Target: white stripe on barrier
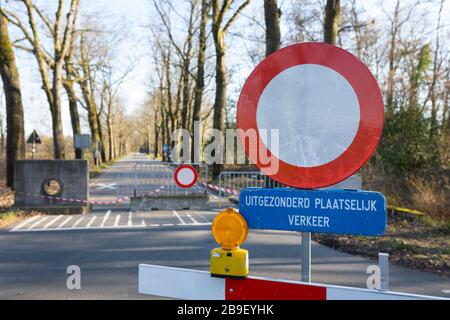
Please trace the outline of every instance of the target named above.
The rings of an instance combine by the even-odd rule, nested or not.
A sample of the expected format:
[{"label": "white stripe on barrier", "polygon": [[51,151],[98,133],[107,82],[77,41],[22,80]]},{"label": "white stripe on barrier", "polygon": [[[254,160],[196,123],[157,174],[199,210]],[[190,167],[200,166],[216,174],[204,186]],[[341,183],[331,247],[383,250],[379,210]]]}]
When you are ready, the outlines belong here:
[{"label": "white stripe on barrier", "polygon": [[139,293],[149,295],[161,297],[168,297],[176,299],[195,300],[225,300],[225,279],[212,278],[208,272],[190,270],[146,265],[139,265]]}]

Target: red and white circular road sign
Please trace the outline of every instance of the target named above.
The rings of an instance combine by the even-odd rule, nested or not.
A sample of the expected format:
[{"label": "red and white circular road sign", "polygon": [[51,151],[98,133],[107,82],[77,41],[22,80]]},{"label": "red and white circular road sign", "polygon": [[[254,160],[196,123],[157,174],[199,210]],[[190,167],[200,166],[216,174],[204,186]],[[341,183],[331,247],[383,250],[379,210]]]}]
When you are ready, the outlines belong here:
[{"label": "red and white circular road sign", "polygon": [[[237,117],[238,128],[242,130],[239,134],[246,153],[250,160],[275,180],[289,186],[310,189],[330,186],[345,180],[359,170],[371,157],[379,144],[384,124],[384,106],[382,96],[376,80],[364,63],[350,53],[332,45],[321,43],[301,43],[284,48],[271,55],[257,66],[244,85],[238,104]],[[247,143],[250,129],[256,131],[258,146]],[[279,141],[271,138],[271,129],[279,129]],[[271,172],[276,161],[280,164],[276,173]],[[268,158],[261,162],[261,154],[267,154]]]},{"label": "red and white circular road sign", "polygon": [[175,182],[179,187],[188,189],[192,187],[197,183],[198,179],[198,174],[196,170],[193,166],[189,165],[183,165],[179,167],[178,167],[174,174],[174,178]]}]

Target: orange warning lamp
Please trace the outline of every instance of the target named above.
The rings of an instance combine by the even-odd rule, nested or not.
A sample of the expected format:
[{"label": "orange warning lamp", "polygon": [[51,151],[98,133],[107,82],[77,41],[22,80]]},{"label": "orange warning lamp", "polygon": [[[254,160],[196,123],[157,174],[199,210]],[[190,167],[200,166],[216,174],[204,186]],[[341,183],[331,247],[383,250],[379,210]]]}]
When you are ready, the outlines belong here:
[{"label": "orange warning lamp", "polygon": [[217,216],[214,221],[212,227],[212,231],[215,241],[221,245],[221,248],[217,248],[211,251],[211,275],[214,277],[227,278],[225,277],[241,279],[246,278],[249,272],[249,266],[248,251],[240,248],[240,245],[244,243],[247,238],[248,232],[248,227],[244,218],[235,209],[229,208]]}]

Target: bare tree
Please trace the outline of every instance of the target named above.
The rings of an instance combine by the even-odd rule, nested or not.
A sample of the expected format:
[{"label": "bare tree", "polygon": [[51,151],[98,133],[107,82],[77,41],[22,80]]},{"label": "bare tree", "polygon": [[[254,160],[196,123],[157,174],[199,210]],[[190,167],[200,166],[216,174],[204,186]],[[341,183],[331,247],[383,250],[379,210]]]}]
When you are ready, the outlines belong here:
[{"label": "bare tree", "polygon": [[[100,154],[101,159],[98,160],[101,162],[106,162],[106,153],[104,148],[104,144],[100,119],[100,112],[97,105],[96,96],[95,98],[97,88],[96,79],[96,70],[93,70],[91,65],[94,60],[93,55],[98,54],[92,44],[96,39],[91,39],[90,43],[87,43],[86,34],[80,34],[79,54],[78,61],[79,68],[78,83],[80,87],[84,101],[84,106],[88,113],[88,120],[91,132],[92,143],[94,147]],[[94,67],[99,68],[103,67],[104,54],[100,54],[100,62],[95,63]]]},{"label": "bare tree", "polygon": [[[230,9],[233,0],[212,0],[212,30],[216,52],[216,87],[214,107],[213,128],[223,132],[224,128],[224,113],[226,108],[227,90],[227,69],[225,57],[226,53],[225,36],[231,26],[245,7],[249,5],[250,0],[243,1],[239,7],[234,12],[231,16],[228,21],[225,22],[225,15]],[[215,177],[219,175],[222,169],[222,165],[218,164],[214,164],[213,169],[213,176]],[[222,145],[222,141],[217,142]]]},{"label": "bare tree", "polygon": [[[25,6],[27,15],[29,30],[16,14],[5,10],[1,11],[7,16],[9,20],[21,30],[24,36],[24,40],[27,40],[32,48],[24,47],[24,49],[34,54],[37,61],[43,84],[43,88],[49,104],[52,117],[53,138],[54,146],[54,157],[57,159],[65,159],[65,144],[61,116],[61,92],[63,84],[63,68],[66,58],[69,53],[75,22],[75,18],[78,12],[79,4],[79,0],[71,0],[69,9],[64,22],[64,8],[65,0],[58,0],[55,15],[55,20],[51,21],[48,16],[41,11],[31,0],[19,0]],[[50,50],[44,48],[42,42],[36,19],[36,14],[42,21],[53,40],[53,53],[49,54]]]},{"label": "bare tree", "polygon": [[7,130],[7,148],[6,157],[7,161],[6,166],[7,186],[13,187],[14,177],[14,170],[15,160],[25,159],[25,144],[24,121],[23,105],[22,100],[19,75],[16,64],[15,56],[9,36],[8,27],[8,20],[4,15],[0,13],[0,71],[3,83],[6,102]]},{"label": "bare tree", "polygon": [[266,27],[266,56],[268,56],[279,49],[281,45],[281,41],[280,22],[281,11],[277,4],[277,0],[264,0],[265,19]]},{"label": "bare tree", "polygon": [[108,149],[109,154],[108,159],[111,160],[116,157],[116,153],[114,141],[115,139],[115,109],[118,103],[119,103],[118,98],[119,89],[131,71],[133,70],[134,66],[133,64],[128,67],[117,79],[113,79],[113,67],[106,62],[102,69],[102,84],[100,90],[100,101],[101,105],[100,110],[103,110],[106,116],[106,122],[108,138]]},{"label": "bare tree", "polygon": [[[390,37],[389,42],[388,65],[388,70],[386,100],[386,105],[387,117],[391,117],[394,112],[395,84],[395,79],[396,73],[400,60],[398,54],[398,40],[402,26],[409,20],[413,13],[415,8],[419,4],[416,2],[408,8],[403,8],[399,5],[401,4],[400,0],[397,0],[396,3],[393,14],[385,12],[388,18],[390,26],[389,35]],[[407,11],[403,18],[402,13],[406,9]]]}]

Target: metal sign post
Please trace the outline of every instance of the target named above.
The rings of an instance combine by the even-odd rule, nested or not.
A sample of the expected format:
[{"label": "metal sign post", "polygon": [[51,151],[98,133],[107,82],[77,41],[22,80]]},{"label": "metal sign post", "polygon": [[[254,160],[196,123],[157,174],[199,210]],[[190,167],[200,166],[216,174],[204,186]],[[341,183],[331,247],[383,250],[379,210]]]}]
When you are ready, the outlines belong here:
[{"label": "metal sign post", "polygon": [[75,134],[74,138],[74,142],[75,148],[82,150],[82,160],[84,157],[84,151],[85,149],[89,149],[91,146],[91,136],[87,134]]},{"label": "metal sign post", "polygon": [[302,277],[301,278],[302,282],[307,282],[307,283],[311,282],[311,233],[307,232],[303,232],[301,235],[302,238],[301,251],[302,262],[301,267],[301,273]]},{"label": "metal sign post", "polygon": [[32,160],[34,160],[34,156],[36,151],[35,145],[35,141],[33,139],[32,148]]},{"label": "metal sign post", "polygon": [[31,144],[32,146],[32,160],[34,160],[36,151],[36,144],[42,144],[42,143],[41,139],[36,130],[34,130],[32,134],[30,136],[27,141],[27,144]]}]

